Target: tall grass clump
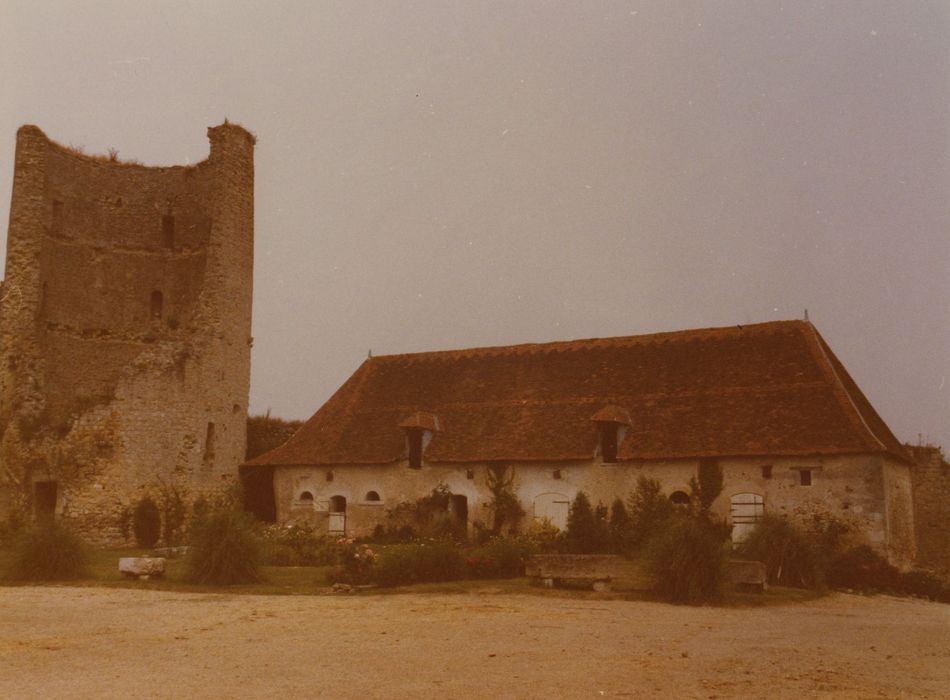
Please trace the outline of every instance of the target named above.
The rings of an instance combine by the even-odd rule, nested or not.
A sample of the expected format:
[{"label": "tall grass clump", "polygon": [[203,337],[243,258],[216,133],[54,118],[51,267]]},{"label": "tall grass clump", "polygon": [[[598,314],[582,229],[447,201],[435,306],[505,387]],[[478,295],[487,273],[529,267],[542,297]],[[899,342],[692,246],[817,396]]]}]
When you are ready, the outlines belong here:
[{"label": "tall grass clump", "polygon": [[650,572],[653,577],[655,591],[666,600],[678,603],[699,604],[714,600],[720,596],[725,575],[726,552],[722,535],[722,529],[704,517],[694,517],[683,515],[670,518],[647,545],[647,558]]},{"label": "tall grass clump", "polygon": [[71,580],[83,577],[87,574],[87,557],[85,546],[79,538],[65,526],[55,521],[47,521],[26,529],[14,540],[13,556],[8,573],[9,578],[20,581],[54,581]]},{"label": "tall grass clump", "polygon": [[262,580],[260,568],[261,553],[252,518],[245,513],[232,508],[217,507],[195,521],[190,530],[190,548],[186,564],[186,580],[192,583],[226,585],[256,582]]},{"label": "tall grass clump", "polygon": [[823,588],[825,583],[824,570],[824,557],[819,549],[807,534],[784,518],[776,515],[767,513],[739,546],[738,553],[742,557],[763,562],[766,566],[768,583],[779,585],[807,588]]}]

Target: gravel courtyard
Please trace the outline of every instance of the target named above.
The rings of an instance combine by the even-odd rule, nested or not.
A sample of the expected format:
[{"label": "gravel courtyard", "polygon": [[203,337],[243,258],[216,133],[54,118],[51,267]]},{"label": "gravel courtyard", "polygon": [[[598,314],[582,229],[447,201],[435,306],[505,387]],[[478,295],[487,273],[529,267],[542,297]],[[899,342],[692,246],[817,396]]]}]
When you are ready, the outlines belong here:
[{"label": "gravel courtyard", "polygon": [[950,697],[950,606],[906,599],[833,595],[805,603],[752,609],[679,607],[653,603],[493,594],[418,594],[321,597],[211,595],[69,587],[0,588],[0,698],[303,698],[567,698],[634,697],[707,698],[796,698],[810,697],[885,698]]}]

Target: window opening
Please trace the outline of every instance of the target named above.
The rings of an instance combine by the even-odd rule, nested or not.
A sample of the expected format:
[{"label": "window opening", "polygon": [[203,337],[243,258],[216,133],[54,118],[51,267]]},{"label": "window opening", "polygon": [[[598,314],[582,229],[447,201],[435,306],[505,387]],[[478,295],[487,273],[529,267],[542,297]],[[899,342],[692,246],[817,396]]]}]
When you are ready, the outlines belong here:
[{"label": "window opening", "polygon": [[346,498],[338,495],[330,498],[328,506],[328,532],[335,534],[345,534],[346,504]]},{"label": "window opening", "polygon": [[417,469],[422,467],[422,453],[423,429],[419,428],[407,428],[408,452],[408,457],[409,467]]},{"label": "window opening", "polygon": [[213,463],[214,457],[215,447],[214,443],[215,439],[215,424],[212,422],[208,422],[206,430],[206,436],[203,460],[205,466],[209,466]]},{"label": "window opening", "polygon": [[765,479],[772,479],[772,465],[763,465],[761,468],[762,477]]},{"label": "window opening", "polygon": [[55,199],[52,203],[52,214],[51,231],[54,233],[61,233],[63,226],[63,202]]},{"label": "window opening", "polygon": [[599,424],[601,441],[602,462],[607,463],[614,463],[617,461],[618,433],[619,424],[611,422],[603,422]]},{"label": "window opening", "polygon": [[163,294],[159,291],[152,291],[150,300],[151,314],[153,319],[161,320],[163,313]]},{"label": "window opening", "polygon": [[381,500],[379,494],[375,491],[369,491],[365,496],[364,500],[370,502],[377,502]]},{"label": "window opening", "polygon": [[688,506],[690,503],[690,496],[685,492],[680,490],[674,492],[670,495],[669,499],[674,505],[679,506]]},{"label": "window opening", "polygon": [[175,228],[175,220],[173,215],[163,215],[162,220],[162,237],[163,247],[168,248],[174,248]]},{"label": "window opening", "polygon": [[800,469],[799,472],[800,486],[812,486],[812,469]]},{"label": "window opening", "polygon": [[49,520],[53,519],[55,512],[58,486],[56,481],[43,481],[34,483],[34,506],[37,519],[42,520]]},{"label": "window opening", "polygon": [[298,501],[307,502],[313,502],[314,498],[313,494],[309,491],[305,491],[300,494]]}]

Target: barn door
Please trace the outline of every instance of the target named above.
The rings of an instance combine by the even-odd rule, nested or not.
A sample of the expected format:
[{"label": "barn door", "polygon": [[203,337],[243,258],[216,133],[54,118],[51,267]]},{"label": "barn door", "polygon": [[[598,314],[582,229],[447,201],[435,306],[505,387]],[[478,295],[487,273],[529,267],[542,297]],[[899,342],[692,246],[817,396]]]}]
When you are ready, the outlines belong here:
[{"label": "barn door", "polygon": [[754,493],[742,493],[731,496],[732,542],[737,543],[743,541],[755,527],[764,515],[764,500],[762,496]]}]

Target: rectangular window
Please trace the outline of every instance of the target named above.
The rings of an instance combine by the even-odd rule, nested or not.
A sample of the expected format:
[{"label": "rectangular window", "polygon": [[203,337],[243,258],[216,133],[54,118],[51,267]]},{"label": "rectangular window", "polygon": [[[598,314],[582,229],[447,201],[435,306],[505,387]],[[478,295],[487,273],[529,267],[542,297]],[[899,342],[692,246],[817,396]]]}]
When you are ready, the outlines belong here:
[{"label": "rectangular window", "polygon": [[420,428],[411,428],[407,430],[408,450],[408,459],[410,468],[421,468],[422,464],[422,448],[423,430]]},{"label": "rectangular window", "polygon": [[63,226],[63,202],[58,200],[53,200],[52,205],[52,210],[51,233],[61,233]]},{"label": "rectangular window", "polygon": [[212,422],[208,422],[206,430],[206,438],[203,458],[203,462],[206,467],[210,467],[214,460],[215,452],[214,448],[215,432],[215,424]]},{"label": "rectangular window", "polygon": [[163,215],[162,220],[162,226],[163,246],[166,248],[174,248],[175,228],[175,220],[173,215]]},{"label": "rectangular window", "polygon": [[617,423],[607,423],[600,423],[602,458],[603,463],[615,463],[617,460],[617,451],[618,443],[617,439],[618,427]]},{"label": "rectangular window", "polygon": [[800,486],[812,486],[812,469],[799,469]]},{"label": "rectangular window", "polygon": [[772,479],[772,465],[763,465],[761,468],[762,478],[767,479]]}]

